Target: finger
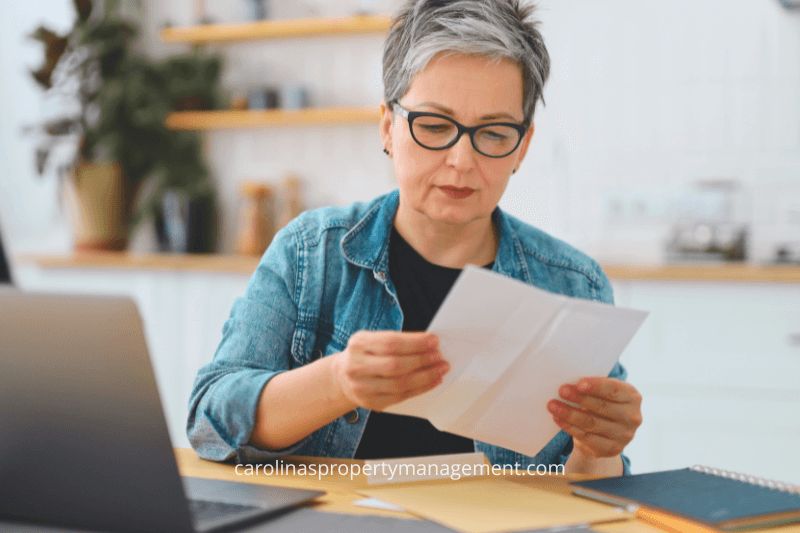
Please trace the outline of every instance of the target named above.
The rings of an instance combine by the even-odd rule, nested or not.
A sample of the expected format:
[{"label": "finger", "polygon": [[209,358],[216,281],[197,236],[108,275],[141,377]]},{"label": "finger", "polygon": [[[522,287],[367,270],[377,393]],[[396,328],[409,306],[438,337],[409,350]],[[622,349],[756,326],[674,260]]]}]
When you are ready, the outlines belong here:
[{"label": "finger", "polygon": [[628,383],[614,378],[602,377],[585,377],[579,380],[576,387],[579,393],[602,398],[608,401],[622,403],[640,401],[641,397],[636,389]]},{"label": "finger", "polygon": [[415,354],[402,356],[390,355],[368,355],[364,357],[357,363],[358,367],[357,372],[365,376],[396,377],[404,375],[412,372],[444,361],[441,353],[437,351],[434,351],[422,354]]},{"label": "finger", "polygon": [[443,360],[442,362],[426,367],[397,378],[397,386],[399,394],[408,395],[413,391],[426,386],[435,381],[440,381],[449,370],[449,364]]},{"label": "finger", "polygon": [[349,338],[348,345],[361,352],[372,354],[409,355],[424,352],[438,348],[438,337],[434,334],[427,332],[368,331],[363,330],[357,332]]},{"label": "finger", "polygon": [[439,377],[427,384],[415,389],[410,390],[403,394],[398,395],[393,398],[387,402],[387,406],[388,405],[399,402],[412,397],[422,394],[431,390],[435,388],[442,383],[444,377]]},{"label": "finger", "polygon": [[578,427],[562,421],[558,424],[560,428],[577,440],[580,441],[581,445],[589,449],[598,457],[610,457],[618,455],[623,452],[625,445],[618,441],[613,440],[603,436],[587,432]]},{"label": "finger", "polygon": [[445,362],[442,362],[422,368],[416,371],[401,376],[393,377],[383,377],[377,376],[364,379],[354,385],[354,393],[367,396],[379,395],[388,396],[403,396],[414,390],[427,385],[435,381],[440,380],[449,369],[449,365]]},{"label": "finger", "polygon": [[548,402],[548,408],[553,415],[556,422],[562,421],[579,428],[585,432],[600,435],[613,440],[618,440],[628,442],[633,439],[633,431],[635,430],[623,421],[611,420],[604,418],[592,413],[571,407],[557,401]]},{"label": "finger", "polygon": [[630,415],[632,404],[612,402],[608,400],[594,396],[581,394],[574,385],[564,385],[558,389],[560,397],[568,401],[578,405],[585,410],[611,420],[626,420]]}]

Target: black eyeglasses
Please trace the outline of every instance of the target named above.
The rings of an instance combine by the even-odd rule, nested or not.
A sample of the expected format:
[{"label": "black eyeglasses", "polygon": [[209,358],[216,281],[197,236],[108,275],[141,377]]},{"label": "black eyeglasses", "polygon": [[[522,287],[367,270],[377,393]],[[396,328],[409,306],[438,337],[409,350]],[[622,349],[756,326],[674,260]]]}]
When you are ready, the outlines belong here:
[{"label": "black eyeglasses", "polygon": [[415,142],[424,148],[432,150],[445,150],[456,144],[464,133],[469,134],[472,145],[477,152],[490,158],[502,158],[511,154],[516,150],[528,128],[527,124],[505,122],[489,123],[471,127],[465,126],[445,115],[429,112],[422,112],[410,111],[401,106],[397,100],[393,100],[389,103],[395,111],[407,119],[411,135]]}]

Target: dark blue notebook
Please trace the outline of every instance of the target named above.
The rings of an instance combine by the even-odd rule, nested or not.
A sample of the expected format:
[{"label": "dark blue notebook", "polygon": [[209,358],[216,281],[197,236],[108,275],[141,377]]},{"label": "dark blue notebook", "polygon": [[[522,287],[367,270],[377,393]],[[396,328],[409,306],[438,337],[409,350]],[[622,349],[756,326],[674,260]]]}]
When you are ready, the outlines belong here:
[{"label": "dark blue notebook", "polygon": [[617,505],[639,505],[687,518],[720,529],[730,531],[795,522],[800,522],[800,488],[787,484],[701,466],[690,468],[570,483],[575,494]]}]

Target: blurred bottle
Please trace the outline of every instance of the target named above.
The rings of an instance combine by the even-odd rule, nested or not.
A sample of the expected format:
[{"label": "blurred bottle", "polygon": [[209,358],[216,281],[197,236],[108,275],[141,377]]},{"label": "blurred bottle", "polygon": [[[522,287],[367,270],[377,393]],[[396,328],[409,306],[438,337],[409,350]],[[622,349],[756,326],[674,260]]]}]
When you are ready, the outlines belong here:
[{"label": "blurred bottle", "polygon": [[243,183],[241,187],[242,203],[240,210],[240,223],[236,249],[238,253],[245,255],[262,255],[270,243],[274,234],[273,211],[273,190],[268,184],[257,182],[249,181]]},{"label": "blurred bottle", "polygon": [[284,179],[282,185],[282,200],[279,214],[277,217],[277,227],[282,228],[301,213],[304,209],[303,203],[301,198],[300,181],[299,177],[294,174],[289,174]]},{"label": "blurred bottle", "polygon": [[258,21],[268,19],[270,16],[270,4],[265,0],[245,0],[245,5],[247,13],[247,19],[253,21]]}]

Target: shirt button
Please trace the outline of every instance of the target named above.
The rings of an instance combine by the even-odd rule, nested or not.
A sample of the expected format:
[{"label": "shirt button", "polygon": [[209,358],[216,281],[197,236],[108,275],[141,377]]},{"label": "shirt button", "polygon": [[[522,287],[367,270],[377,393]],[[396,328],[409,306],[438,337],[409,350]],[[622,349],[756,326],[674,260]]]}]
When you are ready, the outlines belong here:
[{"label": "shirt button", "polygon": [[344,415],[346,421],[350,424],[355,424],[359,419],[359,415],[358,411],[355,409]]},{"label": "shirt button", "polygon": [[386,280],[386,274],[383,272],[375,272],[374,277],[381,282],[385,282]]}]

